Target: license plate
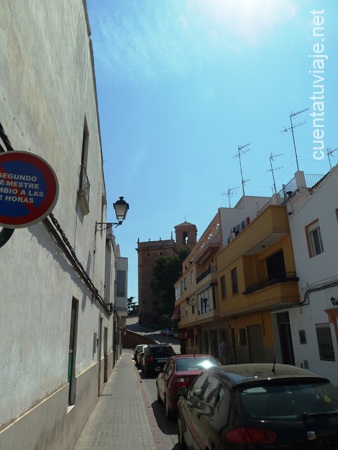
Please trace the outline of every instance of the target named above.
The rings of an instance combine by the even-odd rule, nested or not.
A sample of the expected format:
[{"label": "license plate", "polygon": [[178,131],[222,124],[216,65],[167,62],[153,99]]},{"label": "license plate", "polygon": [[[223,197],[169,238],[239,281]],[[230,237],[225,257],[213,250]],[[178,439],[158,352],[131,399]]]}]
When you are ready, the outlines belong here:
[{"label": "license plate", "polygon": [[167,361],[167,358],[159,358],[158,357],[157,362],[162,363]]}]

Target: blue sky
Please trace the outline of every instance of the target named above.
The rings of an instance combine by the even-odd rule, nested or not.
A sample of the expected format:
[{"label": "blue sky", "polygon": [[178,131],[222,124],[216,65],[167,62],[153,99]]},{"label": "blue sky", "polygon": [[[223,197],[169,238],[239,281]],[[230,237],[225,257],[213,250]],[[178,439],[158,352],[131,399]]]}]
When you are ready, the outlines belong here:
[{"label": "blue sky", "polygon": [[[114,230],[122,255],[129,258],[129,296],[137,297],[137,241],[170,239],[174,226],[186,221],[196,224],[200,236],[220,207],[234,206],[243,194],[237,147],[245,146],[241,157],[245,194],[269,196],[274,192],[269,156],[275,156],[272,161],[277,190],[292,179],[297,168],[291,132],[281,132],[290,126],[290,114],[309,109],[293,118],[294,129],[299,169],[308,174],[325,174],[337,162],[338,151],[328,158],[327,149],[335,150],[338,146],[337,126],[338,62],[338,3],[334,0],[87,0],[93,44],[108,203],[108,221],[115,221],[112,203],[122,195],[131,206],[124,224]],[[312,153],[323,144],[323,155],[316,150],[315,156],[324,158],[316,160]]]}]

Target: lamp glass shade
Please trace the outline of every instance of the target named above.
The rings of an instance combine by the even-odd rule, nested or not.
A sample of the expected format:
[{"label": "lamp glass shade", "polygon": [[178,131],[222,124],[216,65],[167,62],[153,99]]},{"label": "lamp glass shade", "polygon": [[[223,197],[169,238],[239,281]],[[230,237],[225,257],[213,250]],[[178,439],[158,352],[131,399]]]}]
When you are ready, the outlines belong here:
[{"label": "lamp glass shade", "polygon": [[121,222],[126,218],[127,212],[129,208],[129,204],[125,201],[123,197],[120,197],[118,201],[117,201],[113,204],[115,212],[118,222]]}]

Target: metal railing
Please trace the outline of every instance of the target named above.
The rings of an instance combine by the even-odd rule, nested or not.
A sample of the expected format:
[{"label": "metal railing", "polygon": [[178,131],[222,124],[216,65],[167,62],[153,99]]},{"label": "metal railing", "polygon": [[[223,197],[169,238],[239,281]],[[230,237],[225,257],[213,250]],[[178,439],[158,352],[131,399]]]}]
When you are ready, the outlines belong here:
[{"label": "metal railing", "polygon": [[80,168],[80,185],[79,189],[80,191],[87,201],[88,205],[89,205],[90,184],[89,179],[86,170],[86,169],[84,165],[81,165]]},{"label": "metal railing", "polygon": [[216,273],[217,271],[217,267],[215,266],[211,266],[203,272],[197,277],[196,278],[196,284],[200,282],[202,280],[207,276],[212,273]]},{"label": "metal railing", "polygon": [[295,272],[284,272],[286,273],[282,273],[270,278],[266,278],[261,280],[246,287],[244,292],[242,293],[245,295],[250,294],[254,292],[279,283],[294,281],[298,281],[299,279],[296,274]]}]

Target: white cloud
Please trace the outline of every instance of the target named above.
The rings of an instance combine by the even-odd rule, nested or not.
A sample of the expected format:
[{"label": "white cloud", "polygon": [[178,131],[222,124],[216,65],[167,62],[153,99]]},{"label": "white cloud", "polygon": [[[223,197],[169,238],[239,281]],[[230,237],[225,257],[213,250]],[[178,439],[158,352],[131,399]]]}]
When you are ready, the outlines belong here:
[{"label": "white cloud", "polygon": [[279,26],[292,19],[296,13],[296,9],[294,0],[190,0],[190,9],[199,11],[200,16],[207,20],[208,25],[213,25],[215,32],[222,30],[230,37],[240,39],[247,43],[257,43],[274,29]]},{"label": "white cloud", "polygon": [[224,57],[224,52],[239,52],[243,46],[260,44],[278,27],[293,19],[296,13],[294,0],[130,0],[124,0],[123,7],[119,2],[111,1],[108,11],[93,10],[93,14],[90,18],[92,24],[94,47],[96,60],[105,65],[109,74],[122,81],[125,77],[136,82],[153,81],[169,74],[183,74]]}]

